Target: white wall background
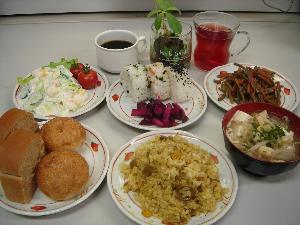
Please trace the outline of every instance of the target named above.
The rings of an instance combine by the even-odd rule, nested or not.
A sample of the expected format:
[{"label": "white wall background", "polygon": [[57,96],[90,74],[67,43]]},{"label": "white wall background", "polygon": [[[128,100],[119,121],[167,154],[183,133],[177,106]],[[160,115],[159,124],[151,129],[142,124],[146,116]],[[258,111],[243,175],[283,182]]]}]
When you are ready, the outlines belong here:
[{"label": "white wall background", "polygon": [[[98,12],[121,11],[149,11],[153,6],[153,0],[0,0],[0,15],[26,14],[49,13],[79,12]],[[276,10],[269,8],[263,4],[262,0],[173,0],[176,5],[182,10],[209,10],[232,11],[253,11],[272,12],[276,12]],[[284,10],[288,8],[290,0],[265,0],[269,3]],[[300,0],[295,0],[290,12],[300,12]]]}]

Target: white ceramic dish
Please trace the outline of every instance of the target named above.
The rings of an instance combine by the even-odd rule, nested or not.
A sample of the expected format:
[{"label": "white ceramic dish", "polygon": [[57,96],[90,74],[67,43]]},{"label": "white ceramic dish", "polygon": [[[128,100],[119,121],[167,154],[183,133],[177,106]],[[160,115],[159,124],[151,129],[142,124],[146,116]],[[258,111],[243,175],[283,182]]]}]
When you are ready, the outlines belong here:
[{"label": "white ceramic dish", "polygon": [[[132,109],[136,108],[137,104],[127,95],[120,84],[119,80],[112,84],[107,93],[106,97],[106,101],[109,109],[112,114],[118,119],[122,122],[128,125],[139,129],[148,130],[178,129],[185,127],[193,123],[199,119],[205,112],[207,107],[207,96],[204,90],[198,83],[193,80],[191,89],[193,94],[191,98],[187,101],[179,104],[184,110],[189,119],[189,120],[183,123],[180,123],[176,126],[168,128],[161,128],[156,126],[140,125],[141,118],[131,116]],[[168,100],[163,102],[165,103],[172,102]]]},{"label": "white ceramic dish", "polygon": [[80,153],[86,160],[89,166],[89,171],[90,177],[85,189],[81,195],[71,200],[67,201],[63,201],[57,202],[50,199],[45,195],[38,189],[36,191],[31,202],[28,204],[21,204],[12,202],[6,199],[4,195],[0,192],[0,207],[17,214],[29,216],[39,216],[48,215],[61,212],[65,210],[69,209],[79,204],[88,198],[99,186],[105,177],[109,164],[109,151],[107,146],[104,141],[101,137],[96,131],[89,127],[83,124],[86,130],[86,140]]},{"label": "white ceramic dish", "polygon": [[[81,108],[76,111],[73,112],[68,115],[64,115],[67,117],[74,117],[82,115],[98,106],[105,98],[107,91],[109,87],[109,83],[103,71],[91,66],[91,69],[95,70],[97,72],[98,76],[98,80],[101,81],[101,85],[93,89],[87,90],[88,92],[88,98],[85,102],[85,103]],[[13,94],[13,99],[14,105],[18,108],[23,109],[19,102],[19,99],[18,94],[20,90],[21,86],[17,84],[14,89]],[[51,118],[56,115],[50,116],[46,116],[39,115],[34,112],[32,112],[34,116],[36,119],[47,120]]]},{"label": "white ceramic dish", "polygon": [[124,183],[124,180],[119,170],[121,164],[124,160],[125,154],[129,152],[134,152],[139,145],[159,134],[167,136],[178,134],[187,139],[189,142],[200,146],[207,151],[217,157],[218,161],[217,166],[219,170],[221,185],[229,189],[225,196],[223,201],[218,203],[215,211],[207,214],[194,217],[189,221],[188,225],[206,225],[211,224],[219,220],[230,209],[234,202],[236,197],[238,186],[238,180],[235,168],[224,152],[204,139],[195,136],[187,132],[171,130],[165,130],[163,131],[154,131],[142,134],[134,138],[120,148],[111,161],[107,177],[107,181],[110,193],[115,203],[123,213],[138,224],[146,225],[162,225],[161,221],[155,217],[145,218],[141,213],[141,208],[134,202],[132,193],[125,193],[122,188]]},{"label": "white ceramic dish", "polygon": [[[219,86],[214,81],[220,73],[222,71],[230,72],[231,73],[239,68],[232,63],[230,63],[225,65],[217,67],[208,72],[204,80],[204,87],[207,94],[214,103],[225,110],[231,109],[237,103],[232,104],[226,97],[223,101],[218,101],[218,99],[221,95],[221,91],[219,90]],[[241,65],[253,67],[256,66],[268,69],[269,70],[275,72],[274,80],[280,82],[283,86],[281,98],[281,103],[282,101],[281,107],[285,108],[291,111],[295,110],[299,102],[299,95],[297,90],[294,84],[281,74],[273,69],[263,66],[246,63],[240,63]]]}]

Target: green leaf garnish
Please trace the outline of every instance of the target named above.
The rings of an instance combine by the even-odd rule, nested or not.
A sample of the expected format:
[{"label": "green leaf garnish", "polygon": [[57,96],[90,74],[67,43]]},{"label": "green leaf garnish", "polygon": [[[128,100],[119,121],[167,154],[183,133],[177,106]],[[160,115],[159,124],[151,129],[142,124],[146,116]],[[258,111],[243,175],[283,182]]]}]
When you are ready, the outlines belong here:
[{"label": "green leaf garnish", "polygon": [[56,68],[56,63],[52,62],[50,62],[48,66],[51,68]]},{"label": "green leaf garnish", "polygon": [[58,66],[62,65],[68,69],[70,69],[72,65],[78,63],[78,59],[76,58],[75,58],[68,60],[64,58],[60,58],[62,59],[58,62],[50,62],[48,66],[48,67],[52,68],[56,68]]},{"label": "green leaf garnish", "polygon": [[34,78],[32,74],[30,74],[30,75],[24,78],[22,77],[17,77],[17,83],[20,85],[26,85],[27,84]]},{"label": "green leaf garnish", "polygon": [[69,83],[68,86],[71,88],[69,89],[76,90],[77,90],[81,88],[81,87],[78,86],[78,84],[71,82],[73,83]]},{"label": "green leaf garnish", "polygon": [[166,13],[167,20],[170,27],[175,34],[180,34],[182,31],[182,26],[180,22],[178,21],[176,17],[169,13]]}]

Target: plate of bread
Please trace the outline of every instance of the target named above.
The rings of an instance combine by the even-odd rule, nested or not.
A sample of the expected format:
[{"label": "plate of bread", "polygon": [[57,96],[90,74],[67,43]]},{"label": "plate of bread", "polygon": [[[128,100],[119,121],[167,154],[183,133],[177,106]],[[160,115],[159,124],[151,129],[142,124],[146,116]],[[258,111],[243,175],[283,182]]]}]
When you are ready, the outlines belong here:
[{"label": "plate of bread", "polygon": [[107,146],[99,134],[91,128],[79,122],[72,118],[64,117],[57,117],[46,122],[38,123],[34,120],[34,116],[30,113],[19,109],[13,108],[4,113],[0,118],[0,206],[11,212],[23,215],[32,216],[39,216],[57,213],[71,208],[85,200],[96,190],[103,180],[108,169],[109,163],[109,152]]}]

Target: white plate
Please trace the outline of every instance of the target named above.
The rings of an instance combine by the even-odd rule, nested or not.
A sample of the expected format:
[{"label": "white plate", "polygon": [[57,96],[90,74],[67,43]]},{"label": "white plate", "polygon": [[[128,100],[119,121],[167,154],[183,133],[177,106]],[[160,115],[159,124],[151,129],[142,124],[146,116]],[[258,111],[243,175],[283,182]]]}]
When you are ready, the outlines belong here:
[{"label": "white plate", "polygon": [[[142,125],[139,124],[142,118],[136,117],[131,116],[132,109],[136,108],[137,104],[127,95],[120,84],[119,80],[112,84],[107,93],[106,97],[106,101],[109,109],[112,114],[118,119],[124,123],[128,125],[139,129],[148,130],[179,129],[185,127],[191,124],[199,119],[203,115],[206,110],[207,106],[207,97],[206,93],[202,87],[196,82],[192,79],[192,85],[191,90],[193,94],[191,98],[187,101],[179,104],[184,110],[189,119],[189,120],[183,123],[180,123],[176,126],[168,128],[161,128],[156,126]],[[172,102],[168,100],[163,102],[165,103]],[[112,98],[116,95],[118,99]]]},{"label": "white plate", "polygon": [[[91,66],[91,69],[95,70],[97,72],[98,76],[98,80],[101,81],[101,85],[93,89],[87,90],[88,94],[88,98],[85,102],[83,106],[77,110],[67,115],[64,116],[69,117],[75,117],[83,114],[93,109],[99,105],[105,98],[107,91],[109,87],[109,83],[105,75],[104,76],[104,72]],[[13,101],[15,106],[20,109],[23,109],[21,105],[19,103],[19,99],[18,94],[20,90],[20,85],[16,85],[14,89],[13,96]],[[32,112],[35,118],[44,120],[48,120],[49,119],[54,117],[52,116],[44,116],[37,114],[34,112]]]},{"label": "white plate", "polygon": [[[219,88],[220,84],[216,84],[214,81],[220,73],[222,71],[224,71],[232,73],[239,68],[232,63],[230,63],[225,65],[217,67],[213,69],[205,76],[204,83],[204,87],[208,95],[213,102],[225,110],[231,109],[237,103],[232,104],[226,97],[223,101],[218,101],[218,99],[222,94]],[[252,67],[256,66],[268,69],[269,70],[275,72],[274,80],[279,81],[281,85],[283,85],[282,93],[281,98],[281,107],[285,108],[291,111],[295,110],[299,102],[299,95],[296,88],[293,83],[281,74],[273,69],[263,66],[256,65],[247,63],[239,63],[245,66]]]},{"label": "white plate", "polygon": [[233,204],[236,197],[238,186],[238,180],[235,168],[223,151],[201,138],[199,138],[187,132],[171,130],[166,130],[164,131],[154,131],[142,134],[129,141],[128,143],[122,146],[112,159],[107,176],[107,181],[110,193],[115,203],[123,213],[138,224],[145,224],[162,225],[161,221],[155,217],[146,218],[141,214],[141,210],[137,204],[133,200],[132,194],[124,192],[122,188],[124,183],[124,180],[119,170],[120,165],[124,160],[125,154],[129,152],[134,152],[138,146],[150,139],[159,134],[167,136],[178,134],[188,140],[189,142],[200,146],[204,149],[218,158],[218,162],[217,166],[219,170],[221,185],[229,189],[222,202],[217,203],[217,207],[215,211],[207,214],[194,217],[189,221],[188,225],[196,225],[204,224],[206,225],[214,223],[227,213]]},{"label": "white plate", "polygon": [[[14,213],[29,216],[40,216],[52,214],[64,211],[73,207],[77,205],[87,199],[98,187],[101,183],[105,177],[109,164],[109,151],[104,141],[101,137],[96,131],[89,127],[83,124],[86,130],[86,140],[84,144],[83,148],[80,153],[86,160],[89,166],[89,171],[90,177],[85,189],[82,194],[69,201],[61,201],[57,202],[50,199],[45,195],[38,189],[36,191],[33,198],[29,204],[21,204],[12,202],[6,199],[3,194],[0,193],[0,207],[4,207],[3,208]],[[99,147],[96,150],[96,144]],[[94,147],[94,150],[92,146],[92,142]]]}]

